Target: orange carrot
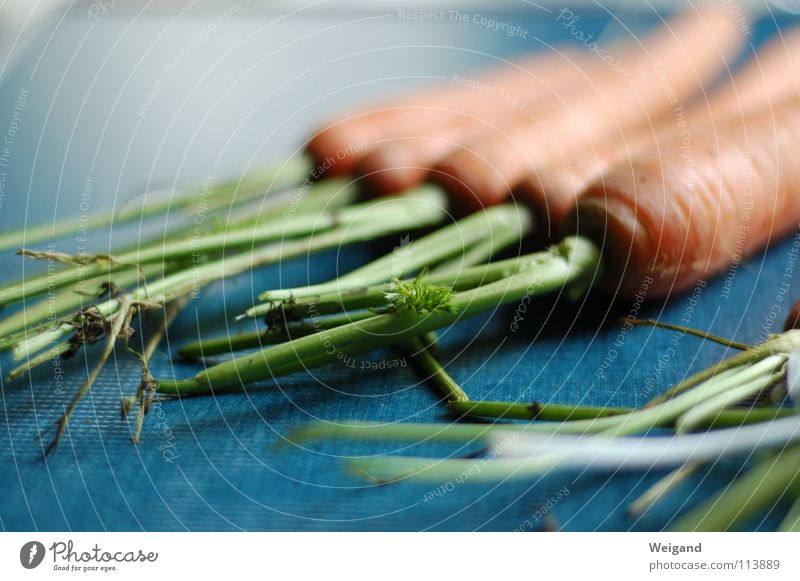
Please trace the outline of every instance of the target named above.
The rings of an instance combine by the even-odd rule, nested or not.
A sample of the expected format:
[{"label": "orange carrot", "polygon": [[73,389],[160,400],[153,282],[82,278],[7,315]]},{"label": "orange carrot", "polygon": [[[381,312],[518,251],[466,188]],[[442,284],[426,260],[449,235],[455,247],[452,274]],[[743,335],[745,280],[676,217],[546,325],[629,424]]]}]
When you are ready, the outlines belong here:
[{"label": "orange carrot", "polygon": [[617,83],[602,85],[593,95],[588,92],[566,101],[560,109],[544,118],[534,118],[531,123],[517,125],[502,135],[479,141],[455,153],[439,164],[432,176],[447,187],[459,203],[474,208],[500,202],[528,176],[538,169],[556,164],[571,151],[587,143],[599,143],[615,131],[623,133],[645,126],[680,103],[686,103],[699,87],[727,65],[727,59],[737,51],[743,39],[738,23],[727,7],[708,7],[701,10],[683,13],[642,43],[622,60],[627,76],[620,76]]},{"label": "orange carrot", "polygon": [[580,232],[592,237],[603,245],[607,276],[604,282],[606,291],[624,297],[634,296],[646,285],[648,297],[659,297],[688,288],[700,280],[718,273],[800,226],[800,152],[796,137],[800,132],[800,104],[793,103],[724,127],[694,143],[689,156],[677,149],[653,150],[631,161],[624,161],[604,173],[579,199],[576,214],[567,220],[566,230]]},{"label": "orange carrot", "polygon": [[760,50],[721,88],[689,109],[675,111],[655,127],[649,127],[634,135],[614,134],[604,142],[587,145],[571,154],[568,167],[555,166],[541,169],[527,178],[519,187],[517,195],[531,204],[549,239],[561,238],[561,227],[569,212],[573,211],[578,197],[591,181],[612,165],[660,143],[665,144],[677,140],[688,143],[704,132],[714,132],[716,126],[742,119],[759,111],[792,99],[800,99],[800,29],[772,40]]}]

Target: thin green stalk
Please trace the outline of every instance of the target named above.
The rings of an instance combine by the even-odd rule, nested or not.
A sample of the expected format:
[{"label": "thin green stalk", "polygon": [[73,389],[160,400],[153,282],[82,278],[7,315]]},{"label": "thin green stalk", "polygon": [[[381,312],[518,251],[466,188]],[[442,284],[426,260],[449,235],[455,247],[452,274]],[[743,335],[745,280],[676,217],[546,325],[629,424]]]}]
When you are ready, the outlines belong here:
[{"label": "thin green stalk", "polygon": [[[63,288],[31,305],[26,305],[19,311],[0,321],[0,337],[4,338],[13,335],[18,332],[26,330],[30,333],[39,330],[37,326],[50,320],[51,327],[54,319],[60,319],[65,315],[73,313],[87,303],[92,302],[92,296],[96,299],[102,284],[113,285],[121,289],[125,289],[142,278],[147,280],[161,273],[162,269],[160,265],[147,267],[141,271],[135,269],[120,272],[114,275],[104,274],[81,283],[75,287]],[[0,344],[0,351],[7,347]],[[9,346],[12,346],[19,341],[13,341]]]},{"label": "thin green stalk", "polygon": [[382,423],[372,422],[341,422],[335,423],[318,421],[307,424],[292,431],[287,439],[296,443],[303,443],[315,440],[339,439],[360,441],[393,440],[415,442],[468,442],[482,440],[487,434],[496,429],[525,430],[527,426],[519,424],[512,424],[497,426],[482,424],[453,423],[447,424]]},{"label": "thin green stalk", "polygon": [[[549,256],[547,252],[540,252],[519,257],[465,268],[457,272],[451,271],[439,272],[438,268],[424,277],[428,284],[443,285],[450,287],[455,291],[467,290],[504,279],[524,271],[529,271],[546,266]],[[386,305],[385,294],[392,290],[393,283],[385,283],[370,286],[306,297],[282,304],[281,308],[297,317],[306,317],[314,315],[331,314],[357,309],[381,307]],[[271,302],[254,306],[238,318],[265,316],[277,307]],[[410,282],[414,279],[405,279],[401,282]]]},{"label": "thin green stalk", "polygon": [[406,341],[402,346],[404,351],[411,357],[413,362],[421,371],[425,375],[425,379],[429,381],[436,387],[447,403],[462,402],[470,401],[468,395],[448,373],[430,351],[428,346],[419,338],[413,338]]},{"label": "thin green stalk", "polygon": [[[443,217],[441,192],[437,189],[421,189],[403,196],[385,200],[380,212],[381,216],[390,215],[392,219],[376,222],[368,211],[364,212],[357,223],[341,226],[307,239],[288,241],[278,245],[260,248],[205,263],[183,270],[139,288],[129,295],[134,300],[147,300],[157,302],[167,302],[186,294],[195,294],[208,283],[242,273],[257,267],[343,245],[367,240],[393,232],[433,225]],[[56,341],[71,331],[72,325],[63,324],[58,327],[27,339],[15,348],[19,357],[29,356],[48,344]],[[117,311],[119,300],[113,299],[96,305],[100,312],[107,316]],[[396,211],[387,213],[387,204],[392,204]]]},{"label": "thin green stalk", "polygon": [[580,237],[572,237],[564,240],[554,251],[548,252],[549,258],[546,266],[536,271],[524,272],[478,288],[454,294],[446,310],[439,309],[425,313],[419,313],[412,309],[400,309],[336,328],[329,331],[301,338],[214,366],[192,378],[181,380],[159,380],[159,389],[165,393],[188,395],[210,393],[216,390],[237,390],[243,385],[298,371],[333,361],[342,355],[351,355],[398,343],[451,324],[464,317],[473,315],[506,303],[518,301],[525,297],[553,292],[572,284],[588,285],[599,267],[599,252],[593,243]]},{"label": "thin green stalk", "polygon": [[65,286],[94,278],[101,275],[108,275],[123,270],[136,270],[130,265],[112,262],[102,258],[98,258],[92,263],[69,268],[52,273],[21,281],[11,286],[0,289],[0,306],[5,306],[24,299],[28,299]]},{"label": "thin green stalk", "polygon": [[389,212],[395,207],[378,201],[370,201],[364,203],[338,208],[316,214],[304,213],[294,216],[290,219],[275,217],[269,220],[250,221],[242,225],[228,223],[222,232],[206,232],[201,235],[167,240],[163,237],[151,244],[140,246],[126,253],[113,255],[109,262],[130,265],[141,265],[164,262],[181,258],[219,255],[228,250],[234,250],[266,243],[312,235],[316,232],[324,232],[339,226],[353,224],[359,221],[367,210],[371,218],[380,221],[391,217],[382,215],[383,211]]},{"label": "thin green stalk", "polygon": [[698,470],[702,463],[693,462],[684,465],[672,471],[664,477],[660,479],[644,493],[632,503],[629,505],[628,514],[633,517],[638,517],[658,502]]},{"label": "thin green stalk", "polygon": [[[717,458],[794,445],[800,438],[798,417],[790,417],[763,425],[757,425],[699,434],[651,438],[622,438],[611,435],[570,435],[536,434],[534,428],[541,424],[528,424],[521,430],[496,426],[494,430],[485,430],[484,444],[489,446],[487,457],[477,459],[467,458],[434,459],[425,457],[381,456],[360,457],[351,461],[351,466],[361,474],[382,482],[410,479],[441,482],[458,478],[466,473],[470,482],[493,482],[537,476],[559,469],[586,469],[591,467],[615,470],[626,468],[660,467],[696,461],[709,461]],[[797,465],[790,475],[797,477],[800,461],[794,459]],[[736,501],[730,503],[730,507],[738,506]],[[768,489],[762,496],[771,496]],[[510,448],[511,453],[503,453]]]},{"label": "thin green stalk", "polygon": [[738,342],[706,332],[681,325],[672,324],[652,319],[638,319],[634,317],[625,317],[622,322],[636,326],[651,326],[664,329],[676,331],[694,336],[705,340],[709,340],[731,348],[744,351],[752,349],[753,345]]},{"label": "thin green stalk", "polygon": [[6,351],[12,348],[19,343],[24,340],[29,332],[36,333],[43,332],[45,329],[50,328],[50,325],[45,324],[34,327],[34,329],[18,331],[0,338],[0,351]]},{"label": "thin green stalk", "polygon": [[265,228],[268,223],[274,224],[277,230],[283,223],[299,218],[304,219],[316,215],[327,215],[337,210],[357,203],[362,197],[357,184],[350,179],[332,177],[319,182],[306,183],[302,187],[264,194],[259,190],[258,195],[241,198],[238,190],[236,199],[229,202],[222,199],[211,200],[211,204],[204,198],[187,218],[191,220],[165,225],[165,230],[152,240],[139,244],[134,248],[124,248],[120,252],[137,249],[144,250],[162,244],[168,239],[172,241],[180,239],[197,240],[201,237],[225,231],[243,230],[247,227]]},{"label": "thin green stalk", "polygon": [[[551,421],[494,424],[472,423],[389,423],[367,422],[312,422],[293,430],[291,440],[299,442],[317,440],[340,439],[363,441],[373,441],[388,440],[418,442],[428,441],[437,442],[470,441],[482,439],[498,430],[503,432],[512,431],[542,433],[570,433],[559,428],[576,422],[571,418],[627,414],[632,412],[631,408],[600,408],[589,406],[570,406],[555,404],[541,404],[541,414]],[[755,409],[733,409],[725,411],[725,425],[711,425],[707,428],[734,427],[762,423],[793,415],[791,410],[770,408],[763,410],[769,414],[752,413]],[[461,410],[480,405],[484,402],[471,401],[464,403],[453,403],[449,407]],[[670,428],[666,423],[655,427]]]},{"label": "thin green stalk", "polygon": [[772,374],[785,363],[785,356],[777,355],[772,355],[760,361],[742,369],[731,377],[726,377],[721,380],[709,380],[682,394],[657,406],[642,409],[634,413],[609,420],[610,425],[602,432],[612,435],[620,435],[633,434],[650,429],[654,425],[665,422],[671,422],[703,402],[730,390]]},{"label": "thin green stalk", "polygon": [[[31,359],[34,354],[76,330],[75,325],[70,322],[58,321],[53,326],[44,329],[30,336],[27,336],[13,348],[13,357],[16,362],[24,358],[32,361],[38,361],[38,357]],[[119,311],[120,300],[115,298],[93,305],[93,311],[102,316],[110,319]],[[84,314],[79,314],[72,318],[72,322],[79,324],[84,318]],[[136,296],[136,300],[143,300],[143,297]]]},{"label": "thin green stalk", "polygon": [[[549,422],[496,426],[501,429],[562,433],[599,433],[616,436],[649,430],[658,427],[670,427],[682,413],[708,398],[736,386],[738,382],[748,382],[782,366],[784,357],[773,356],[747,367],[719,376],[697,388],[661,405],[657,408],[632,411],[562,406],[543,407],[537,410],[523,404],[510,404],[506,402],[478,402],[454,403],[449,406],[459,412],[491,417],[556,420]],[[343,429],[317,426],[310,429],[318,436],[325,430],[330,437],[399,438],[438,439],[442,430],[441,426],[414,425],[401,427],[391,425],[387,426],[372,426],[366,431],[363,425],[351,430],[347,425]],[[445,461],[441,464],[427,459],[387,458],[368,468],[377,470],[394,478],[424,470],[439,473],[458,472],[460,464]],[[726,410],[706,418],[713,425],[736,425],[767,420],[790,414],[791,410],[766,410],[747,409],[743,410]],[[501,478],[528,470],[539,471],[541,462],[527,466],[527,461],[508,461],[504,460],[481,472],[481,479]],[[488,433],[485,426],[478,426],[471,431],[461,427],[457,437],[477,438]],[[780,340],[789,349],[800,335],[794,334]],[[582,416],[591,416],[597,419],[576,419]],[[616,411],[623,412],[618,415],[611,415]]]},{"label": "thin green stalk", "polygon": [[[112,255],[108,262],[132,265],[140,265],[158,263],[190,257],[195,260],[200,256],[215,256],[230,250],[234,250],[271,242],[312,235],[316,232],[323,232],[344,224],[356,223],[367,209],[374,220],[390,220],[393,216],[387,211],[385,215],[380,212],[385,205],[379,201],[371,201],[343,207],[331,202],[325,210],[317,213],[297,212],[289,218],[262,220],[249,219],[242,224],[238,224],[228,221],[222,231],[194,233],[190,236],[166,240],[163,236],[148,244],[140,245],[127,252]],[[74,260],[81,260],[77,255]],[[389,204],[388,209],[394,208]]]},{"label": "thin green stalk", "polygon": [[769,509],[784,495],[791,492],[797,492],[800,487],[800,447],[792,446],[762,461],[715,496],[696,507],[669,526],[671,531],[724,531],[732,529],[746,518]]},{"label": "thin green stalk", "polygon": [[698,384],[733,369],[762,359],[770,355],[778,353],[788,353],[785,337],[787,333],[784,333],[729,358],[694,375],[669,389],[659,396],[647,403],[645,407],[652,407],[660,404],[692,388]]},{"label": "thin green stalk", "polygon": [[48,362],[50,362],[71,350],[72,346],[69,341],[63,341],[39,353],[35,356],[28,359],[21,364],[12,369],[7,375],[7,381],[11,382],[21,377],[33,369]]},{"label": "thin green stalk", "polygon": [[[560,433],[599,433],[614,436],[634,434],[647,431],[655,427],[672,426],[679,417],[701,403],[720,394],[744,384],[768,376],[783,365],[786,356],[774,355],[732,374],[716,377],[701,384],[694,389],[652,408],[642,408],[628,413],[591,419],[574,419],[567,422],[545,425],[540,429]],[[481,408],[480,413],[515,414],[526,419],[534,419],[526,416],[532,414],[524,409],[524,404],[513,404],[491,403]],[[800,330],[793,338],[800,342]],[[468,411],[470,406],[466,403],[462,408]],[[704,421],[712,421],[713,417],[705,417]],[[499,417],[509,418],[508,414]]]},{"label": "thin green stalk", "polygon": [[[149,367],[150,360],[172,324],[189,300],[189,296],[184,296],[165,306],[164,316],[159,326],[144,345],[141,354],[129,348],[138,358],[142,367],[142,377],[135,398],[138,404],[135,428],[132,440],[134,444],[138,444],[141,440],[144,418],[152,403],[155,393],[155,387],[152,374]],[[125,409],[123,399],[123,411]]]},{"label": "thin green stalk", "polygon": [[288,325],[263,331],[234,334],[192,342],[182,347],[179,351],[179,355],[186,359],[194,359],[235,352],[283,342],[315,333],[374,316],[372,312],[349,313],[323,318],[310,322],[293,323]]},{"label": "thin green stalk", "polygon": [[717,429],[727,427],[735,427],[750,424],[767,422],[790,416],[795,414],[793,409],[785,407],[752,407],[748,408],[736,408],[722,411],[709,419],[708,424],[702,427],[709,429]]},{"label": "thin green stalk", "polygon": [[[287,325],[287,328],[269,329],[265,332],[252,332],[194,342],[181,349],[180,354],[188,359],[260,347],[315,333],[372,316],[370,312],[346,313],[325,318],[320,317],[320,311],[335,310],[311,302],[307,297],[305,301],[309,306],[303,316],[315,318],[314,324]],[[444,284],[450,283],[457,291],[460,287],[470,288],[508,276],[528,264],[523,257],[506,261],[502,264],[485,265],[475,268],[471,275],[476,281],[463,284],[468,277],[464,269],[489,258],[493,253],[520,239],[521,233],[514,229],[506,229],[487,239],[478,241],[451,264],[436,265],[427,279],[429,283],[441,271],[452,270],[458,265],[458,271],[439,277]],[[393,282],[343,293],[330,293],[324,300],[338,305],[336,310],[346,311],[381,306],[386,306],[386,293],[392,290]],[[465,394],[450,377],[448,382],[440,369],[433,376],[443,383],[447,398],[467,399]],[[415,348],[409,350],[415,353],[420,352],[416,360],[418,365],[433,365],[435,360],[430,353],[421,354],[424,348],[419,339],[412,339]],[[294,302],[290,310],[284,309],[284,316],[288,313],[293,317],[297,316]],[[248,316],[261,315],[259,311],[250,310]]]},{"label": "thin green stalk", "polygon": [[462,256],[465,248],[484,240],[497,238],[501,241],[507,241],[510,236],[518,240],[530,230],[531,218],[527,211],[513,204],[508,204],[493,207],[470,216],[398,248],[393,252],[332,281],[303,287],[271,290],[261,294],[259,298],[263,301],[275,301],[294,300],[331,293],[338,293],[388,281],[393,277],[399,277],[413,273],[454,256]]},{"label": "thin green stalk", "polygon": [[[296,187],[300,187],[310,183],[310,173],[314,168],[314,161],[308,156],[302,155],[293,157],[276,164],[270,164],[245,175],[239,180],[234,179],[216,188],[212,188],[211,194],[205,201],[205,207],[210,211],[225,210],[252,200],[265,198],[267,195]],[[200,205],[197,201],[198,195],[195,193],[180,197],[180,207],[189,208],[189,213],[194,214]]]},{"label": "thin green stalk", "polygon": [[[283,163],[266,167],[244,177],[215,187],[208,192],[195,190],[137,207],[126,208],[116,213],[106,212],[96,214],[82,220],[82,228],[95,229],[104,227],[114,224],[118,225],[136,220],[142,220],[163,214],[168,211],[192,207],[196,205],[201,197],[207,198],[206,205],[216,208],[235,202],[241,202],[264,194],[264,189],[277,190],[301,183],[313,167],[311,160],[305,157],[295,157]],[[70,235],[77,230],[77,218],[72,217],[47,224],[26,227],[0,234],[0,251],[16,248]]]},{"label": "thin green stalk", "polygon": [[[436,356],[437,333],[432,331],[422,336],[409,340],[398,345],[399,349],[411,357],[413,366],[423,375],[423,380],[433,385],[442,396],[447,403],[469,401],[469,396],[441,365]],[[451,272],[461,273],[468,268],[482,264],[487,269],[489,265],[484,264],[499,248],[503,248],[514,242],[519,242],[518,232],[509,229],[508,235],[503,239],[503,232],[498,233],[498,237],[494,237],[474,243],[472,247],[464,250],[461,255],[438,264],[430,270],[430,276]],[[451,285],[452,290],[460,290],[455,287],[458,276]],[[483,281],[482,284],[490,281]]]},{"label": "thin green stalk", "polygon": [[753,380],[739,385],[699,403],[678,417],[675,423],[675,432],[682,433],[690,431],[704,424],[708,423],[709,419],[721,411],[762,392],[767,388],[775,384],[785,376],[785,371],[779,368],[777,373],[758,377]]},{"label": "thin green stalk", "polygon": [[465,248],[463,252],[436,265],[435,272],[440,273],[460,272],[467,268],[486,263],[495,255],[521,240],[533,228],[530,226],[524,230],[517,228],[500,229],[491,237],[477,242]]},{"label": "thin green stalk", "polygon": [[[454,403],[449,405],[454,414],[461,418],[479,418],[488,419],[569,421],[569,422],[629,414],[638,411],[633,408],[619,408],[580,406],[571,406],[536,403],[532,404],[498,401],[471,401],[467,404]],[[701,427],[708,428],[734,427],[749,423],[759,423],[785,417],[794,413],[790,408],[752,407],[748,408],[723,410],[708,419]],[[674,422],[668,421],[652,426],[654,427],[674,427]]]},{"label": "thin green stalk", "polygon": [[241,200],[237,199],[235,205],[217,209],[213,216],[222,216],[226,223],[242,224],[262,222],[280,219],[287,220],[299,215],[318,214],[357,203],[362,197],[358,184],[348,177],[329,177],[323,180],[311,183],[306,183],[301,187],[271,194],[266,197],[258,196],[252,199]]},{"label": "thin green stalk", "polygon": [[548,421],[566,421],[589,420],[622,415],[634,412],[632,408],[597,407],[591,406],[576,406],[534,402],[529,404],[523,403],[495,401],[471,401],[466,403],[458,402],[453,402],[448,405],[452,414],[460,418],[488,418],[509,420],[516,419],[533,421],[537,420]]},{"label": "thin green stalk", "polygon": [[325,231],[339,224],[336,215],[323,215],[321,216],[302,216],[289,221],[275,223],[269,222],[229,229],[220,232],[208,233],[199,237],[173,240],[162,240],[157,244],[138,248],[130,252],[114,256],[112,261],[129,265],[140,265],[158,263],[193,256],[219,255],[226,250],[233,250],[280,240],[307,236],[317,231]]},{"label": "thin green stalk", "polygon": [[[279,216],[242,225],[231,225],[223,231],[183,237],[176,239],[161,237],[117,255],[58,255],[61,260],[72,259],[74,263],[70,268],[28,279],[0,290],[0,305],[8,304],[103,274],[134,268],[138,265],[178,260],[194,263],[209,256],[218,256],[226,251],[251,247],[266,243],[336,231],[348,225],[360,224],[368,217],[378,222],[385,221],[390,223],[396,218],[388,214],[393,210],[397,212],[396,199],[406,199],[401,196],[395,196],[379,202],[373,201],[341,209],[332,203],[332,210],[318,214],[296,211],[289,217]],[[46,259],[54,258],[55,254],[48,252],[22,251],[26,255]],[[408,196],[441,197],[423,192],[410,192]]]}]

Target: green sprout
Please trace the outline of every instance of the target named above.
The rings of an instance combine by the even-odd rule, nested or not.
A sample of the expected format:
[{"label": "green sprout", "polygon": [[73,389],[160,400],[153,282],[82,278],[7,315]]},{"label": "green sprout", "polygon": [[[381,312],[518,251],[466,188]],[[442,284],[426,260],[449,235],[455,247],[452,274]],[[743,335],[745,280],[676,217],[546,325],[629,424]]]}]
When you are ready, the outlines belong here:
[{"label": "green sprout", "polygon": [[385,300],[396,310],[412,310],[417,314],[431,313],[437,311],[455,312],[455,307],[452,303],[453,292],[451,287],[428,283],[423,279],[425,272],[421,271],[412,281],[404,281],[397,278],[393,279],[388,291],[384,295]]}]

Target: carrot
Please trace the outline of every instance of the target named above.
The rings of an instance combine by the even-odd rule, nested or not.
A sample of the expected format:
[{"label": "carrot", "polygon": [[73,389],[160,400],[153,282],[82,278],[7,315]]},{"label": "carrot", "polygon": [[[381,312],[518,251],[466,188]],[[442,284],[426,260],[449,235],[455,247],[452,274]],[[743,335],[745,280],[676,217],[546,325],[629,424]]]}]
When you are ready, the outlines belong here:
[{"label": "carrot", "polygon": [[606,291],[622,297],[631,297],[645,289],[648,297],[659,297],[688,288],[707,276],[715,275],[777,239],[798,228],[800,220],[800,149],[796,145],[796,137],[800,132],[800,105],[793,103],[721,128],[714,134],[697,141],[688,153],[675,148],[660,151],[655,149],[631,161],[624,161],[603,174],[578,200],[576,215],[567,220],[566,231],[579,232],[601,243],[606,258],[604,287]]},{"label": "carrot", "polygon": [[575,212],[575,206],[578,199],[595,177],[610,163],[606,151],[586,150],[573,155],[567,163],[541,169],[531,173],[515,190],[514,197],[531,209],[535,218],[537,238],[549,241],[555,241],[561,239],[564,233],[563,228],[568,217]]},{"label": "carrot", "polygon": [[620,59],[629,76],[619,75],[618,81],[598,87],[595,95],[584,94],[563,104],[560,110],[530,123],[517,126],[502,135],[478,142],[450,156],[438,165],[433,175],[436,180],[445,185],[458,202],[474,208],[500,202],[534,170],[556,163],[583,144],[600,142],[614,131],[625,132],[649,123],[663,113],[686,101],[712,76],[725,66],[727,60],[742,44],[742,35],[735,19],[727,8],[705,8],[699,11],[683,13],[643,42],[640,47]]},{"label": "carrot", "polygon": [[480,137],[490,130],[490,124],[472,120],[476,122],[462,122],[431,129],[416,135],[398,136],[387,142],[380,143],[356,165],[356,173],[363,178],[365,184],[370,191],[382,195],[391,194],[412,188],[425,181],[432,167],[430,160],[434,160],[434,164],[442,159],[461,143],[468,142]]},{"label": "carrot", "polygon": [[759,49],[743,68],[720,90],[713,95],[709,109],[717,118],[731,118],[737,116],[744,116],[771,105],[778,105],[787,100],[797,99],[800,94],[800,29],[795,29],[784,34],[780,34],[765,46]]},{"label": "carrot", "polygon": [[[548,59],[552,68],[547,74],[529,75],[527,81],[514,92],[484,84],[478,89],[487,94],[479,110],[471,111],[455,101],[447,112],[453,114],[453,122],[440,126],[411,126],[379,141],[357,164],[355,170],[364,180],[371,191],[384,195],[415,187],[427,179],[432,169],[449,155],[464,145],[488,139],[494,134],[503,134],[513,127],[530,125],[534,118],[545,118],[560,107],[565,94],[579,94],[592,88],[618,82],[618,73],[607,67],[598,68],[594,62],[589,67],[584,60],[568,53],[557,53],[552,57],[561,56],[560,63],[554,58]],[[552,70],[560,71],[559,76],[552,80]]]},{"label": "carrot", "polygon": [[431,89],[383,103],[374,104],[336,121],[327,124],[310,139],[307,149],[320,167],[325,168],[326,175],[338,175],[349,172],[383,140],[422,133],[462,122],[466,116],[486,115],[487,111],[510,109],[509,97],[533,100],[546,93],[566,90],[584,75],[581,66],[566,68],[562,66],[564,59],[586,64],[586,60],[568,51],[564,53],[537,54],[515,63],[507,63],[489,73],[479,74],[473,79],[453,77],[451,87]]},{"label": "carrot", "polygon": [[517,194],[531,204],[540,224],[549,231],[545,233],[549,239],[561,238],[561,227],[569,212],[573,211],[578,196],[594,179],[613,164],[661,141],[678,138],[694,139],[690,136],[700,131],[714,131],[714,125],[739,120],[762,109],[798,97],[798,79],[800,75],[800,29],[780,36],[758,51],[748,62],[724,87],[715,91],[707,102],[699,103],[685,112],[679,110],[655,128],[648,128],[637,135],[622,135],[615,133],[606,142],[588,145],[570,155],[569,167],[552,167],[541,169],[531,175],[519,186]]},{"label": "carrot", "polygon": [[368,189],[376,194],[387,195],[415,187],[426,180],[433,167],[462,144],[483,138],[499,127],[506,127],[510,124],[526,122],[520,112],[504,106],[495,108],[492,112],[492,117],[487,119],[474,117],[438,128],[426,128],[414,134],[393,137],[391,140],[378,143],[375,148],[358,163],[355,170],[357,174],[363,178]]}]

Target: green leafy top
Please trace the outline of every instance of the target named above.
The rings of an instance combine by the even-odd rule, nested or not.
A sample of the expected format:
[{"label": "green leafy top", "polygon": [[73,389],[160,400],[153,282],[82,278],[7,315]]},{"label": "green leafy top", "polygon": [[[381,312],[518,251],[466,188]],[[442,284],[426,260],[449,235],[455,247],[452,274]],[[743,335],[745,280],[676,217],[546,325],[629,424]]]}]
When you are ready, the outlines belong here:
[{"label": "green leafy top", "polygon": [[436,311],[443,311],[454,312],[455,308],[452,303],[453,292],[451,287],[427,283],[423,280],[424,272],[420,272],[412,281],[403,281],[395,278],[389,286],[389,290],[384,295],[388,303],[395,309],[414,310],[417,314],[430,313]]}]

